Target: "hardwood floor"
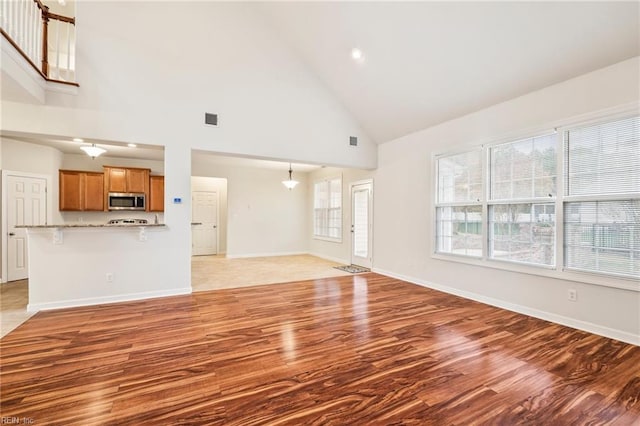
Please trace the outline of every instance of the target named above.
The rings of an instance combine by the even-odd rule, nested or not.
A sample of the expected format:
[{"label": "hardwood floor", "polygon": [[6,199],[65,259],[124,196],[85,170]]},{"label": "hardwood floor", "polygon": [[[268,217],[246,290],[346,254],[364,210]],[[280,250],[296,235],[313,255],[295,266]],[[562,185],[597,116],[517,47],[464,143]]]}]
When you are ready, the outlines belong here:
[{"label": "hardwood floor", "polygon": [[265,424],[325,425],[417,424],[421,425],[528,424],[535,425],[640,424],[640,348],[370,273],[359,275],[263,286],[200,292],[184,296],[39,313],[1,340],[1,411],[3,417],[26,417],[38,424],[197,424],[242,425]]}]

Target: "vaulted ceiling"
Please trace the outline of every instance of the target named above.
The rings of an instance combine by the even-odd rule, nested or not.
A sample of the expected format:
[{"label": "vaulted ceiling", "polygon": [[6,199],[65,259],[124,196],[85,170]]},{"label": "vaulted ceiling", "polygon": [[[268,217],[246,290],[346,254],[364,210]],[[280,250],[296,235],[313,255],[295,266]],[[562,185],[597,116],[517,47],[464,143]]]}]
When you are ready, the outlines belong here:
[{"label": "vaulted ceiling", "polygon": [[[265,2],[257,5],[285,43],[291,47],[355,117],[371,138],[381,143],[522,95],[594,70],[640,55],[639,2],[576,2]],[[364,61],[356,62],[350,57],[352,48],[360,48],[365,56]]]}]

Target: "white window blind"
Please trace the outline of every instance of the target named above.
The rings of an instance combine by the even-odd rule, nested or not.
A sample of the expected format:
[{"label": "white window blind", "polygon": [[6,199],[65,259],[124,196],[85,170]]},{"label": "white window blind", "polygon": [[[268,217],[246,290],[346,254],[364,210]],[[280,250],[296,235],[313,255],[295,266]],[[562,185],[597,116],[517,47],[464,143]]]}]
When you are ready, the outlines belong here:
[{"label": "white window blind", "polygon": [[314,236],[319,237],[340,240],[342,236],[342,178],[335,178],[314,183]]},{"label": "white window blind", "polygon": [[482,158],[480,149],[463,153],[440,158],[437,163],[438,171],[438,202],[441,204],[455,202],[476,202],[482,200]]},{"label": "white window blind", "polygon": [[490,198],[488,207],[489,215],[489,257],[493,259],[551,266],[555,264],[555,203],[557,176],[557,139],[555,134],[547,134],[542,136],[534,137],[490,147]]},{"label": "white window blind", "polygon": [[482,256],[482,187],[482,150],[474,150],[468,152],[442,157],[437,160],[438,181],[436,216],[436,252],[447,253],[477,257]]},{"label": "white window blind", "polygon": [[566,175],[564,213],[564,232],[565,268],[634,277],[640,277],[640,116],[568,130],[565,136],[565,163]]},{"label": "white window blind", "polygon": [[490,164],[491,200],[528,199],[546,197],[552,197],[556,195],[556,165],[557,161],[556,138],[555,133],[494,146],[490,150]]},{"label": "white window blind", "polygon": [[565,140],[565,163],[567,172],[565,193],[569,196],[635,193],[640,192],[640,151],[639,146],[640,124],[640,116],[571,130],[567,132]]}]

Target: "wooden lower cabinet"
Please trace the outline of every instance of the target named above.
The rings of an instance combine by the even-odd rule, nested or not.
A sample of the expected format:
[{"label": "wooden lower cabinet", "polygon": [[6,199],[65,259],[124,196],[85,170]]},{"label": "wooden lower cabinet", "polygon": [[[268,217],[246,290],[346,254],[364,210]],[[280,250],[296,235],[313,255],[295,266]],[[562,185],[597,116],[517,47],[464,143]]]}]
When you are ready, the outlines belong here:
[{"label": "wooden lower cabinet", "polygon": [[66,170],[59,170],[59,211],[104,211],[104,198],[103,194],[104,186],[104,173]]},{"label": "wooden lower cabinet", "polygon": [[150,176],[149,180],[150,184],[149,186],[150,190],[148,203],[149,207],[149,211],[154,212],[164,212],[164,176]]}]

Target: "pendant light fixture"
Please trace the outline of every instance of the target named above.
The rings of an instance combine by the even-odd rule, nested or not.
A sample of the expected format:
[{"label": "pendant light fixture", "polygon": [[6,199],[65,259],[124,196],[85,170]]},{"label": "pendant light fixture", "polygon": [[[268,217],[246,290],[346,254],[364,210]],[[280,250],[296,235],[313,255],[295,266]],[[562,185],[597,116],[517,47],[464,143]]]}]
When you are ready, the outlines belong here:
[{"label": "pendant light fixture", "polygon": [[292,179],[292,171],[291,164],[290,162],[289,171],[289,179],[287,180],[282,181],[283,185],[290,190],[294,188],[299,182],[295,180]]},{"label": "pendant light fixture", "polygon": [[79,148],[82,150],[93,159],[97,157],[106,152],[106,150],[102,148],[98,147],[94,144],[90,145],[92,146],[83,146]]}]

